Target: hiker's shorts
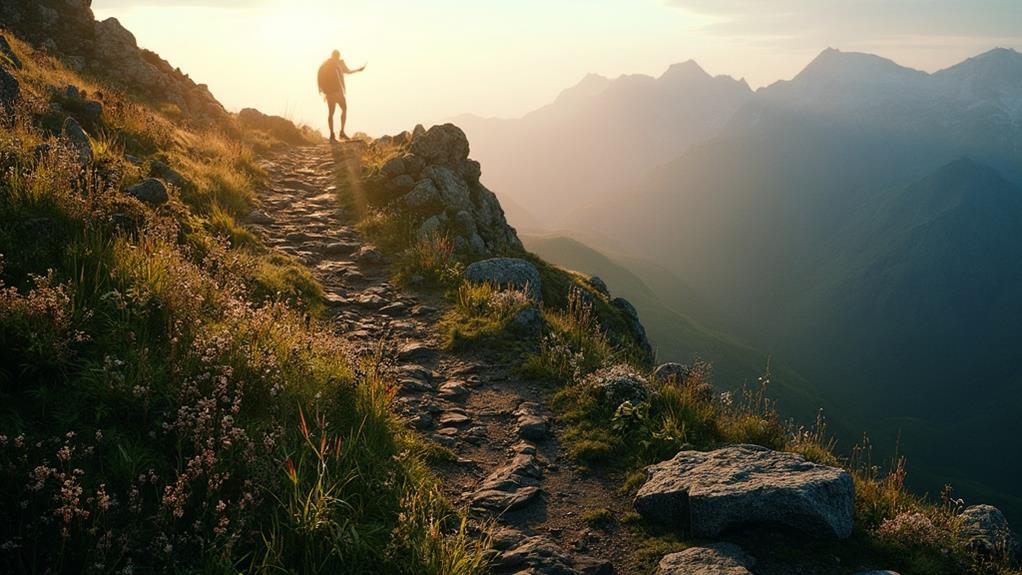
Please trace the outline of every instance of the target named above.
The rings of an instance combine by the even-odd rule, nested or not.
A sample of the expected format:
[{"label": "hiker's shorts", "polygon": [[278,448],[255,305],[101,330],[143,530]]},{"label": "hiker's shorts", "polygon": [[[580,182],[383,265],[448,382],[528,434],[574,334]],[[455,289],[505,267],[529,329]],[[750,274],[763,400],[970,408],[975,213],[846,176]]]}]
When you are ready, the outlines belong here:
[{"label": "hiker's shorts", "polygon": [[327,93],[326,97],[328,105],[331,109],[335,106],[338,106],[343,109],[347,109],[346,100],[345,96],[341,93]]}]

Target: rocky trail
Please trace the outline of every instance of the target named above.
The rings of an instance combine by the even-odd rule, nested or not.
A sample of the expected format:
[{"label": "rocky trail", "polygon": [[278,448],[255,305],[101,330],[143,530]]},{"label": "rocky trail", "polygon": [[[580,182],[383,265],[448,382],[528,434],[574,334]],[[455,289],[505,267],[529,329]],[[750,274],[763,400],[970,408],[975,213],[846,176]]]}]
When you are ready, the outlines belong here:
[{"label": "rocky trail", "polygon": [[248,221],[266,243],[303,261],[323,285],[335,329],[354,343],[356,355],[375,353],[380,347],[397,383],[396,412],[428,439],[453,451],[457,460],[434,465],[452,502],[469,507],[479,523],[493,522],[494,546],[503,553],[495,560],[494,573],[638,573],[631,555],[638,543],[626,528],[614,525],[597,528],[586,521],[594,513],[607,509],[617,517],[631,509],[627,500],[614,492],[617,483],[578,472],[556,439],[550,414],[544,405],[542,389],[516,379],[514,366],[491,350],[475,349],[454,353],[443,350],[436,327],[447,305],[441,294],[408,292],[393,284],[384,256],[360,237],[352,215],[342,208],[336,196],[335,173],[345,153],[351,153],[350,144],[334,148],[327,146],[291,147],[264,160],[269,183],[261,198],[265,210],[253,212]]}]

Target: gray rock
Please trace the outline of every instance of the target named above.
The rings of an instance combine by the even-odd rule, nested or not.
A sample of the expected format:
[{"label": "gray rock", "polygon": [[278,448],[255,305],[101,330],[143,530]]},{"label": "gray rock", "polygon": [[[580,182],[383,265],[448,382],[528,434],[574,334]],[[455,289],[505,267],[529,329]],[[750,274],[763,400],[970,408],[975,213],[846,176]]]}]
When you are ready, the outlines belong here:
[{"label": "gray rock", "polygon": [[274,222],[275,220],[264,211],[259,209],[252,209],[245,219],[250,223],[257,224],[269,224]]},{"label": "gray rock", "polygon": [[2,67],[0,67],[0,105],[9,106],[16,102],[20,96],[20,84],[17,79],[9,73]]},{"label": "gray rock", "polygon": [[670,460],[646,467],[647,482],[639,489],[633,503],[636,511],[649,520],[687,527],[695,537],[713,537],[732,526],[771,523],[781,524],[815,535],[842,539],[851,535],[854,492],[851,476],[845,470],[808,462],[802,456],[751,445],[733,445],[709,452],[683,451]]},{"label": "gray rock", "polygon": [[467,236],[477,234],[478,230],[474,217],[467,211],[462,210],[457,213],[454,218],[455,228],[461,233]]},{"label": "gray rock", "polygon": [[421,342],[412,341],[405,344],[398,350],[398,359],[403,362],[424,360],[431,358],[436,355],[436,351]]},{"label": "gray rock", "polygon": [[497,469],[487,476],[471,497],[471,506],[499,512],[508,511],[522,507],[529,503],[539,492],[539,484],[542,474],[536,462],[534,455],[521,453],[515,456],[510,463]]},{"label": "gray rock", "polygon": [[612,298],[610,303],[625,313],[629,320],[632,336],[644,354],[648,357],[652,357],[653,353],[652,347],[650,344],[644,327],[640,321],[637,311],[632,304],[622,297]]},{"label": "gray rock", "polygon": [[465,278],[474,283],[491,283],[504,288],[510,287],[516,289],[525,291],[528,298],[534,301],[542,300],[541,281],[539,271],[533,264],[523,259],[501,257],[503,258],[493,258],[472,263],[464,271]]},{"label": "gray rock", "polygon": [[446,220],[446,214],[441,213],[428,218],[421,224],[416,236],[422,240],[438,236]]},{"label": "gray rock", "polygon": [[518,435],[522,438],[532,441],[538,441],[544,439],[548,433],[548,420],[540,414],[540,409],[537,403],[529,402],[523,402],[518,408],[515,413],[517,420],[516,427]]},{"label": "gray rock", "polygon": [[460,173],[467,183],[474,184],[479,183],[481,176],[481,165],[478,161],[467,159],[461,163],[460,169]]},{"label": "gray rock", "polygon": [[690,368],[682,364],[673,362],[670,362],[661,364],[655,368],[653,375],[657,380],[664,381],[672,381],[678,384],[683,384],[690,373]]},{"label": "gray rock", "polygon": [[384,259],[382,254],[375,248],[371,246],[361,246],[354,256],[357,261],[367,264],[382,264]]},{"label": "gray rock", "polygon": [[413,137],[410,147],[410,152],[431,164],[444,164],[457,166],[469,157],[469,142],[463,131],[455,125],[448,123],[434,126],[422,133]]},{"label": "gray rock", "polygon": [[996,555],[1006,554],[1013,558],[1019,557],[1022,547],[1020,543],[1003,514],[998,508],[990,505],[982,504],[968,507],[958,516],[961,523],[960,535],[969,547],[983,554]]},{"label": "gray rock", "polygon": [[393,157],[385,162],[380,168],[380,172],[385,178],[392,179],[406,174],[406,167],[402,157]]},{"label": "gray rock", "polygon": [[0,54],[8,60],[13,68],[17,70],[22,69],[23,65],[19,58],[14,52],[11,46],[5,36],[0,35]]},{"label": "gray rock", "polygon": [[411,190],[401,198],[401,202],[411,209],[422,209],[424,208],[438,206],[440,194],[434,183],[428,179],[418,181]]},{"label": "gray rock", "polygon": [[149,175],[155,177],[161,178],[168,183],[179,188],[184,187],[187,181],[181,174],[162,161],[156,160],[151,160],[149,168]]},{"label": "gray rock", "polygon": [[412,176],[406,174],[402,174],[394,178],[388,182],[387,186],[390,191],[400,194],[408,191],[414,188],[416,182]]},{"label": "gray rock", "polygon": [[590,285],[597,291],[605,296],[609,296],[610,294],[609,289],[605,282],[601,278],[597,276],[591,276],[588,281]]},{"label": "gray rock", "polygon": [[125,193],[145,203],[152,205],[158,205],[167,202],[169,198],[166,187],[162,181],[153,178],[149,178],[126,189]]},{"label": "gray rock", "polygon": [[545,324],[545,321],[540,310],[533,306],[529,306],[519,311],[510,321],[509,326],[514,331],[524,334],[535,334],[542,330]]},{"label": "gray rock", "polygon": [[359,245],[355,243],[343,242],[329,242],[323,246],[323,251],[325,254],[336,255],[349,255],[356,251],[359,247]]},{"label": "gray rock", "polygon": [[426,130],[422,124],[417,124],[412,131],[412,135],[413,139],[423,135],[426,133]]},{"label": "gray rock", "polygon": [[439,396],[451,400],[459,400],[465,398],[470,392],[463,382],[454,380],[443,383],[439,388],[438,391]]},{"label": "gray rock", "polygon": [[91,142],[79,123],[73,118],[68,118],[63,125],[63,134],[73,150],[77,152],[79,161],[83,164],[91,162],[93,158],[93,150]]},{"label": "gray rock", "polygon": [[717,543],[703,547],[693,547],[680,552],[664,556],[659,563],[655,575],[751,575],[750,568],[754,566],[755,560],[736,545],[728,543]]},{"label": "gray rock", "polygon": [[103,106],[99,101],[90,100],[83,103],[83,114],[88,123],[95,123],[99,122],[102,116]]},{"label": "gray rock", "polygon": [[65,97],[72,100],[81,99],[82,95],[81,91],[76,85],[70,84],[65,87]]},{"label": "gray rock", "polygon": [[438,420],[440,424],[446,427],[456,427],[470,424],[472,419],[463,413],[451,411],[443,414]]},{"label": "gray rock", "polygon": [[599,370],[590,374],[585,378],[584,383],[595,388],[602,398],[612,405],[616,406],[626,401],[636,404],[646,401],[649,393],[648,383],[644,377],[638,374],[627,365],[619,364]]},{"label": "gray rock", "polygon": [[452,170],[446,166],[432,165],[422,170],[421,177],[430,179],[434,183],[438,193],[438,200],[445,209],[453,211],[470,211],[475,209],[469,188],[466,182]]}]

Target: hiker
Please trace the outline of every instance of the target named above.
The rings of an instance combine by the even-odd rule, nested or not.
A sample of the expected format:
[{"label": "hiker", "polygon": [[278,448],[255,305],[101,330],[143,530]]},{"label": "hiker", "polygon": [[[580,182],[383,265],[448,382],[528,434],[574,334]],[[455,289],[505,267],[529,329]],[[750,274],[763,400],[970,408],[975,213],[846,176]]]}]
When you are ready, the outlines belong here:
[{"label": "hiker", "polygon": [[344,75],[359,72],[365,69],[365,65],[352,71],[341,58],[339,50],[334,50],[330,58],[321,65],[318,72],[318,82],[319,90],[324,96],[327,102],[329,112],[328,121],[330,132],[330,141],[335,143],[334,128],[334,115],[335,107],[339,106],[341,110],[341,128],[339,136],[342,140],[348,138],[345,132],[346,117],[347,111],[345,82]]}]

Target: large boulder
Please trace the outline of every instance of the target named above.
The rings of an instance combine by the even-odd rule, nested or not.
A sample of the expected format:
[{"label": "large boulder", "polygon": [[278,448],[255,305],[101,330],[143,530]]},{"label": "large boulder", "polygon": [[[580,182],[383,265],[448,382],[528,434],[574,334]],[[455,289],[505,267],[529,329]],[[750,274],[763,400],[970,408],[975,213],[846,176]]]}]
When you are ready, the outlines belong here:
[{"label": "large boulder", "polygon": [[702,547],[694,547],[664,556],[659,563],[655,575],[751,575],[749,568],[755,565],[755,560],[744,552],[739,546],[728,543],[717,543]]},{"label": "large boulder", "polygon": [[583,384],[593,387],[604,400],[615,406],[627,401],[633,404],[641,403],[647,399],[649,393],[647,380],[626,365],[620,364],[598,370],[588,375]]},{"label": "large boulder", "polygon": [[464,272],[465,278],[474,283],[491,283],[504,288],[512,288],[525,291],[527,297],[534,301],[538,301],[542,298],[540,273],[534,264],[522,259],[516,258],[499,257],[475,262],[469,265]]},{"label": "large boulder", "polygon": [[1019,557],[1020,551],[1020,543],[1003,514],[997,507],[983,504],[968,507],[960,514],[959,518],[961,526],[960,535],[969,547],[983,554],[994,555],[1006,554],[1012,558]]},{"label": "large boulder", "polygon": [[713,537],[730,527],[754,524],[781,524],[814,535],[843,539],[852,533],[854,490],[851,474],[841,469],[809,462],[798,454],[776,451],[753,445],[732,445],[709,452],[683,451],[670,460],[646,467],[647,482],[639,489],[633,503],[637,512],[649,520],[687,527],[696,537]]},{"label": "large boulder", "polygon": [[627,300],[621,297],[617,297],[610,300],[610,304],[622,311],[625,315],[633,338],[640,349],[647,357],[653,357],[653,352],[652,347],[649,341],[644,327],[639,319],[638,313],[634,306]]},{"label": "large boulder", "polygon": [[460,167],[462,162],[468,159],[469,151],[469,145],[467,137],[461,129],[453,124],[448,124],[437,125],[414,137],[410,145],[410,151],[415,155],[432,164],[443,164]]}]

